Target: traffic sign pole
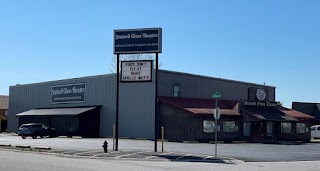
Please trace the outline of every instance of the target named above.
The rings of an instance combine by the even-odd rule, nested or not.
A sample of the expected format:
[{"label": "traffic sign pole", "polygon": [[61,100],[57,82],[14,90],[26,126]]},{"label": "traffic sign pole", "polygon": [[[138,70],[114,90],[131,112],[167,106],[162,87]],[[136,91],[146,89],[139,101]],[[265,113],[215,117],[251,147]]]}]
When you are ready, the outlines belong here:
[{"label": "traffic sign pole", "polygon": [[218,125],[217,119],[218,121],[218,99],[215,99],[215,109],[216,113],[215,124],[215,158],[217,158],[217,132],[218,127],[217,123]]},{"label": "traffic sign pole", "polygon": [[215,107],[214,111],[215,125],[215,158],[217,158],[217,137],[218,129],[217,131],[218,127],[218,120],[220,117],[220,110],[218,106],[218,99],[221,98],[221,94],[219,92],[215,92],[212,94],[212,98],[215,98]]}]

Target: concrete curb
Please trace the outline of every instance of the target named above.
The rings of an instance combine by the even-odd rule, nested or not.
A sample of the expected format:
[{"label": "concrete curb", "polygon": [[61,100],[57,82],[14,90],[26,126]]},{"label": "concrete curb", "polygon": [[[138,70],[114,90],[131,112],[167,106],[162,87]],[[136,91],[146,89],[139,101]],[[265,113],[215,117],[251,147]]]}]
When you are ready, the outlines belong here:
[{"label": "concrete curb", "polygon": [[119,137],[119,139],[129,139],[129,137]]},{"label": "concrete curb", "polygon": [[14,146],[17,148],[21,148],[26,149],[27,148],[31,149],[31,147],[27,145],[18,145]]},{"label": "concrete curb", "polygon": [[82,139],[82,136],[58,136],[58,138],[71,138],[78,139]]},{"label": "concrete curb", "polygon": [[11,145],[9,144],[0,144],[0,147],[11,147]]},{"label": "concrete curb", "polygon": [[[162,142],[162,139],[157,139],[158,142]],[[169,142],[169,140],[164,139],[164,142]]]},{"label": "concrete curb", "polygon": [[51,150],[51,148],[50,147],[46,147],[36,146],[35,149],[40,151],[41,150]]},{"label": "concrete curb", "polygon": [[190,143],[195,144],[200,142],[198,141],[183,141],[183,143]]},{"label": "concrete curb", "polygon": [[312,139],[311,138],[310,143],[320,143],[320,140],[316,139],[318,140]]},{"label": "concrete curb", "polygon": [[232,141],[232,143],[239,143],[237,144],[242,143],[247,143],[247,141]]},{"label": "concrete curb", "polygon": [[72,138],[77,139],[82,139],[82,136],[72,136]]},{"label": "concrete curb", "polygon": [[[222,141],[217,141],[218,144],[224,144],[224,142]],[[210,144],[215,144],[215,141],[209,141]]]}]

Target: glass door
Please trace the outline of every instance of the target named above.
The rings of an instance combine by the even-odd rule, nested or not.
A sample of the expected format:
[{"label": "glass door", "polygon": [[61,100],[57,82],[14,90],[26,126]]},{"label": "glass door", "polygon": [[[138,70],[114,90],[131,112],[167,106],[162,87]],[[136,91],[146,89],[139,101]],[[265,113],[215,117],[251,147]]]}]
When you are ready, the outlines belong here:
[{"label": "glass door", "polygon": [[267,135],[268,137],[272,137],[273,133],[273,122],[267,122]]},{"label": "glass door", "polygon": [[245,137],[249,137],[251,134],[251,122],[244,122],[243,125],[243,134]]}]

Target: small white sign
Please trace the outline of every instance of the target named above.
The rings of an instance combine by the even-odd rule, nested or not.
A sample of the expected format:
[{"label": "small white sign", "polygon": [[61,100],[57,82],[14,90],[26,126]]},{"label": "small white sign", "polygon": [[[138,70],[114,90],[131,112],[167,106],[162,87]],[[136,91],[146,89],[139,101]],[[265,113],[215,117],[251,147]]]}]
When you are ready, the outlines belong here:
[{"label": "small white sign", "polygon": [[121,81],[124,82],[133,82],[148,81],[152,81],[152,60],[143,60],[141,61],[122,61],[121,64]]},{"label": "small white sign", "polygon": [[219,120],[221,115],[220,112],[220,108],[218,107],[214,109],[214,118],[217,120]]}]

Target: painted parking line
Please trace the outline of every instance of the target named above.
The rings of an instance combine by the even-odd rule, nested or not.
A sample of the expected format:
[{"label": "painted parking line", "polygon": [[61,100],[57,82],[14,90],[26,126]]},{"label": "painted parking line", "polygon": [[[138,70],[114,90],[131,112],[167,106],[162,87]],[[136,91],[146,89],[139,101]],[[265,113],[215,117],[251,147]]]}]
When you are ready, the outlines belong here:
[{"label": "painted parking line", "polygon": [[100,151],[88,151],[72,154],[76,156],[78,155],[90,153],[103,152],[103,150],[98,150]]},{"label": "painted parking line", "polygon": [[133,153],[127,154],[125,154],[115,157],[116,159],[123,158],[142,158],[140,159],[145,158],[145,156],[148,156],[148,153],[152,152],[150,151],[142,151]]},{"label": "painted parking line", "polygon": [[205,160],[213,158],[213,156],[208,156],[204,158],[202,159]]},{"label": "painted parking line", "polygon": [[291,152],[289,153],[294,153],[307,154],[316,154],[320,155],[320,151],[318,152]]},{"label": "painted parking line", "polygon": [[122,157],[124,157],[132,155],[137,154],[137,152],[133,153],[131,153],[123,155],[120,155],[114,158],[118,159]]},{"label": "painted parking line", "polygon": [[149,159],[157,157],[158,156],[148,156],[150,157],[146,157],[145,159]]},{"label": "painted parking line", "polygon": [[166,153],[163,153],[158,156],[151,156],[144,158],[146,159],[150,159],[161,156],[172,154],[174,152],[170,152]]},{"label": "painted parking line", "polygon": [[[61,155],[68,155],[68,156],[72,156],[73,155],[73,153],[77,153],[78,151],[75,151],[75,150],[65,151],[65,152],[60,153]],[[58,154],[59,154],[59,153]]]},{"label": "painted parking line", "polygon": [[129,152],[133,150],[125,150],[123,151],[115,151],[107,153],[104,153],[93,155],[92,158],[98,158],[100,156],[110,154],[114,154],[124,152]]},{"label": "painted parking line", "polygon": [[169,155],[167,154],[172,154],[174,152],[169,152],[167,153],[163,153],[158,156],[160,156]]},{"label": "painted parking line", "polygon": [[91,158],[98,158],[98,156],[104,155],[108,153],[100,153],[102,154],[97,154],[92,156]]},{"label": "painted parking line", "polygon": [[193,154],[187,154],[183,156],[181,156],[175,159],[182,159],[180,158],[191,156]]}]

